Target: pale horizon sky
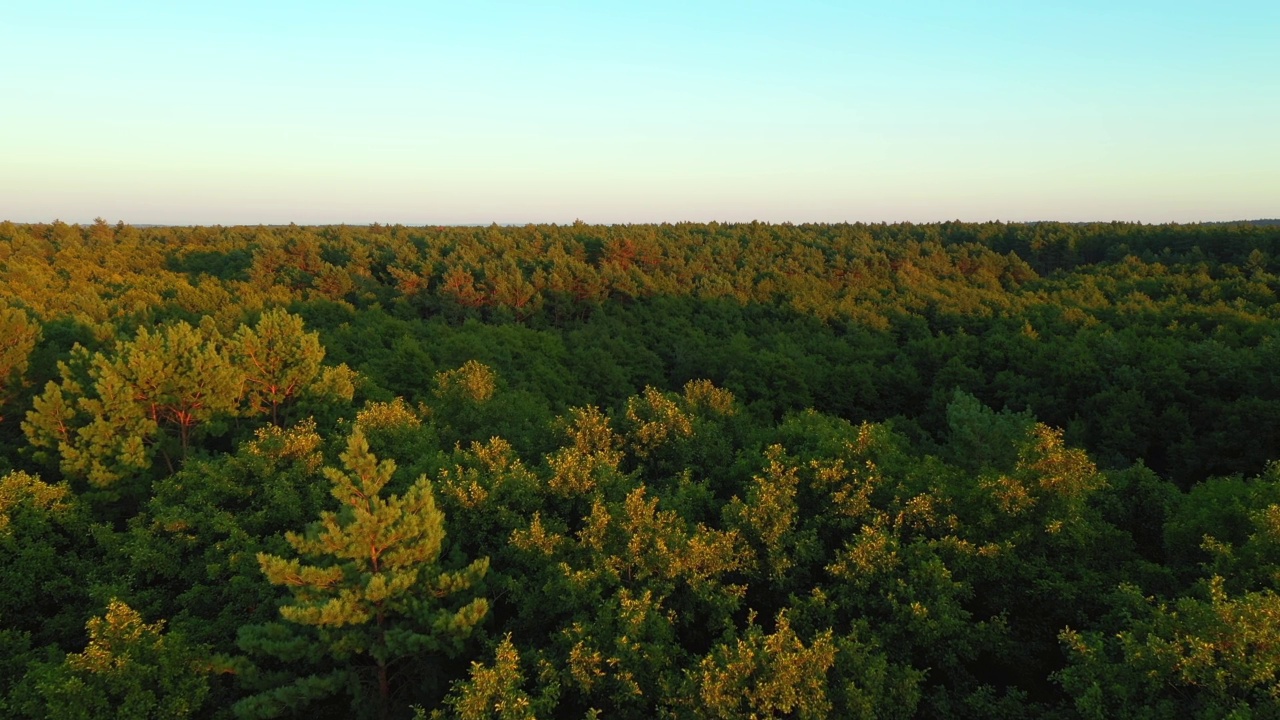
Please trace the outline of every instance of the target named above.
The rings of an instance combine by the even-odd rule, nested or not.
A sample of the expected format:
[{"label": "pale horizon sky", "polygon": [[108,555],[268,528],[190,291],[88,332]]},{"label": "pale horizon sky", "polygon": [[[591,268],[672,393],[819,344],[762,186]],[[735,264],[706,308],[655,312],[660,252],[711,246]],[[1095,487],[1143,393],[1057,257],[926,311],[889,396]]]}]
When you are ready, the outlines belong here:
[{"label": "pale horizon sky", "polygon": [[0,6],[0,220],[177,224],[461,223],[750,221],[791,222],[1001,220],[1189,222],[1280,218],[1280,2],[1187,1],[715,2],[256,2],[188,3],[43,1]]}]

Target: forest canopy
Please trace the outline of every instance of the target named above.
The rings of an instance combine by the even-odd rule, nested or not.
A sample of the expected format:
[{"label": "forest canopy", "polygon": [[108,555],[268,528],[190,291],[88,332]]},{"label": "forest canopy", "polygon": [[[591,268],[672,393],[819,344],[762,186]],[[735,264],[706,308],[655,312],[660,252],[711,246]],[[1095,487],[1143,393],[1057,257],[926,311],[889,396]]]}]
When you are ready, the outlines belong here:
[{"label": "forest canopy", "polygon": [[1280,226],[1260,224],[686,224],[660,225],[136,227],[99,221],[89,225],[0,223],[0,584],[0,716],[41,718],[1026,717],[1280,717],[1280,304]]}]

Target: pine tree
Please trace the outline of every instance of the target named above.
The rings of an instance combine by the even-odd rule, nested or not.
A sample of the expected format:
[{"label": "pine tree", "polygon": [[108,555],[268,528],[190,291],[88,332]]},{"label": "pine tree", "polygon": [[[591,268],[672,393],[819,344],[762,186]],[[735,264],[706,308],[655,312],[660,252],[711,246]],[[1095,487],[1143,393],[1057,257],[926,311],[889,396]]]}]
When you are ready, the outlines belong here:
[{"label": "pine tree", "polygon": [[[344,367],[326,368],[320,365],[326,353],[316,332],[305,332],[302,318],[280,309],[266,311],[253,327],[241,326],[230,343],[231,355],[235,363],[245,374],[244,399],[250,412],[256,414],[270,412],[272,424],[280,425],[280,408],[307,392],[326,394],[334,383],[333,373],[350,372]],[[346,391],[336,390],[335,394],[344,395],[349,401],[351,394],[348,381]]]},{"label": "pine tree", "polygon": [[127,476],[149,468],[157,449],[173,470],[172,440],[178,441],[177,456],[184,459],[200,430],[216,419],[235,414],[242,376],[229,361],[220,334],[209,323],[197,327],[181,322],[153,331],[142,326],[133,340],[117,342],[114,352],[90,353],[77,345],[69,362],[59,363],[62,384],[47,383],[44,394],[36,398],[23,426],[31,445],[58,451],[64,473],[86,477],[93,484],[103,488]]},{"label": "pine tree", "polygon": [[[396,470],[394,460],[379,461],[370,451],[362,430],[357,427],[341,457],[346,471],[327,467],[324,474],[333,484],[331,492],[342,508],[336,512],[326,511],[306,534],[287,533],[286,540],[306,561],[261,553],[257,560],[271,584],[288,586],[293,596],[279,611],[286,622],[315,627],[326,654],[341,664],[361,655],[369,659],[376,682],[379,717],[387,717],[392,699],[391,668],[398,660],[428,652],[454,649],[488,613],[487,600],[478,597],[455,611],[445,607],[441,600],[472,588],[487,572],[488,558],[476,561],[460,572],[445,572],[437,565],[445,532],[443,515],[437,508],[430,483],[423,475],[402,495],[381,495]],[[271,698],[259,696],[242,703],[245,712],[272,704]]]}]

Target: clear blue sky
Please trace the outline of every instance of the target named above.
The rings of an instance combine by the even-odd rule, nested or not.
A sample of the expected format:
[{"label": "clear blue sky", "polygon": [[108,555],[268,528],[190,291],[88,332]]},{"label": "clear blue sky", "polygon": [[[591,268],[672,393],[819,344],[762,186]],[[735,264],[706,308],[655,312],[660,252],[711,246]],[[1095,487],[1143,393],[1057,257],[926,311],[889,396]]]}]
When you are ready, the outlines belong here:
[{"label": "clear blue sky", "polygon": [[1186,221],[1280,216],[1280,1],[1058,1],[634,2],[184,2],[0,0],[0,220],[87,222],[96,216],[136,223],[408,223],[639,222],[688,220],[851,221],[1032,219]]}]

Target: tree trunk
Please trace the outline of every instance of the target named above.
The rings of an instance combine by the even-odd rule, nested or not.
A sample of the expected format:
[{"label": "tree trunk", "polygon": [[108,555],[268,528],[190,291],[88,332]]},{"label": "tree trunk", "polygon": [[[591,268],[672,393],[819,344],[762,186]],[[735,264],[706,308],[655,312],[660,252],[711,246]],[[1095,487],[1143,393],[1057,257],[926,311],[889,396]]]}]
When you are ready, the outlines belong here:
[{"label": "tree trunk", "polygon": [[379,716],[380,720],[388,720],[390,708],[390,690],[387,664],[383,661],[378,661],[378,668],[379,698]]}]

